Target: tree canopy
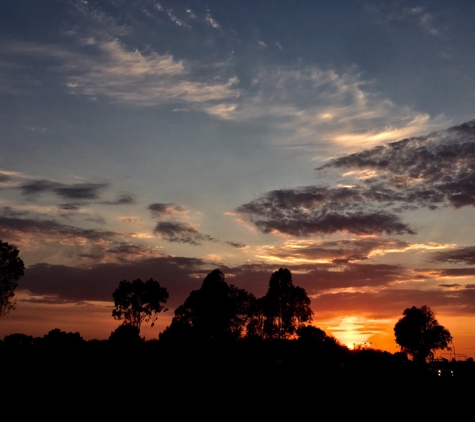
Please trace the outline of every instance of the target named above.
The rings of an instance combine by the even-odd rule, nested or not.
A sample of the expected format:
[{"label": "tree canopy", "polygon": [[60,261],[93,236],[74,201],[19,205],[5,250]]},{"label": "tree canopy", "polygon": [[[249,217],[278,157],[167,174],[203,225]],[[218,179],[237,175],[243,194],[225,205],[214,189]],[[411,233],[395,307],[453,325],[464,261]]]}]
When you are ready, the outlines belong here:
[{"label": "tree canopy", "polygon": [[126,280],[121,281],[117,289],[113,292],[113,296],[115,308],[112,312],[112,316],[118,320],[122,320],[124,324],[131,325],[139,329],[143,322],[149,323],[153,326],[158,317],[158,313],[168,310],[164,306],[169,297],[167,289],[160,286],[159,282],[151,279],[144,282],[137,278],[131,282]]},{"label": "tree canopy", "polygon": [[435,350],[450,349],[449,345],[452,341],[452,337],[449,331],[439,324],[433,312],[429,307],[425,306],[418,308],[414,306],[411,308],[406,308],[403,313],[404,317],[400,318],[395,325],[394,330],[396,341],[401,346],[401,351],[409,354],[413,360],[420,363],[424,363],[427,358],[433,358]]},{"label": "tree canopy", "polygon": [[14,246],[0,240],[0,317],[6,314],[15,308],[14,292],[18,284],[17,282],[24,274],[24,264],[22,260],[19,256],[19,250]]},{"label": "tree canopy", "polygon": [[264,323],[263,330],[266,338],[286,339],[294,336],[299,328],[312,321],[313,313],[310,307],[310,300],[303,288],[293,285],[291,272],[287,269],[281,268],[271,275],[268,291],[263,300]]},{"label": "tree canopy", "polygon": [[205,277],[200,289],[192,291],[183,304],[177,308],[171,324],[159,338],[164,339],[170,338],[204,340],[208,341],[235,340],[241,337],[248,321],[251,304],[255,297],[250,293],[233,285],[228,285],[225,280],[225,276],[219,269],[215,269]]}]

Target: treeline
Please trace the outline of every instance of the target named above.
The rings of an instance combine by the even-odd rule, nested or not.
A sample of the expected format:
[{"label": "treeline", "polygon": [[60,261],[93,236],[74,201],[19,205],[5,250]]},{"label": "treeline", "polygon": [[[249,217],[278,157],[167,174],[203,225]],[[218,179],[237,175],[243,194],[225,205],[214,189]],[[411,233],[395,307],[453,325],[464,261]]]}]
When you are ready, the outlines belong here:
[{"label": "treeline", "polygon": [[[291,271],[282,268],[271,275],[268,290],[265,296],[257,298],[251,293],[226,282],[224,274],[218,269],[211,271],[204,279],[200,288],[191,292],[182,305],[176,309],[171,323],[160,336],[160,340],[168,342],[183,341],[235,341],[247,338],[270,340],[279,340],[314,337],[322,341],[326,336],[323,331],[310,325],[313,316],[308,295],[304,289],[293,284]],[[139,336],[142,322],[154,324],[159,314],[166,309],[165,305],[168,298],[168,290],[153,279],[143,282],[138,279],[132,281],[122,280],[113,295],[115,308],[112,313],[113,317],[123,322],[113,334],[112,338]]]}]

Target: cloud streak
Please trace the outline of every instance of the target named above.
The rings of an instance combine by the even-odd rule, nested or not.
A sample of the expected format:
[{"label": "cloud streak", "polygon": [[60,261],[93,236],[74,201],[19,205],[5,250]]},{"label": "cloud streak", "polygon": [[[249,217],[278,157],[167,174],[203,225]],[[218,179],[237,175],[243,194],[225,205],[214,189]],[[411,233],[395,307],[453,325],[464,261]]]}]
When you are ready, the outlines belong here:
[{"label": "cloud streak", "polygon": [[458,248],[454,250],[451,250],[434,253],[431,260],[433,262],[445,263],[443,262],[452,263],[459,263],[469,265],[475,265],[475,246],[467,246],[469,247]]}]

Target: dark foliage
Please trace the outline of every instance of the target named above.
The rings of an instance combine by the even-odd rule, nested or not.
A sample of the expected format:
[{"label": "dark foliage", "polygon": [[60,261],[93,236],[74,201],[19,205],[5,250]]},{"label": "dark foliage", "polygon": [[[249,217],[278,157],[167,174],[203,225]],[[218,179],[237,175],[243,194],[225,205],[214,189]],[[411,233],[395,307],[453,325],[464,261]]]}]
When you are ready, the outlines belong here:
[{"label": "dark foliage", "polygon": [[312,321],[313,312],[310,307],[310,300],[303,288],[293,285],[291,272],[287,269],[280,268],[279,270],[273,273],[270,279],[268,292],[265,296],[262,304],[265,318],[263,328],[265,338],[283,339],[293,338],[299,328]]},{"label": "dark foliage", "polygon": [[133,325],[127,324],[121,324],[117,329],[112,332],[109,338],[109,342],[116,345],[129,345],[141,343],[143,341],[140,337],[140,332],[139,328]]},{"label": "dark foliage", "polygon": [[450,350],[449,344],[451,343],[452,339],[450,332],[438,323],[432,310],[426,306],[419,308],[414,306],[411,308],[406,308],[403,313],[404,317],[398,320],[394,328],[396,341],[401,347],[401,351],[409,354],[415,362],[424,363],[427,358],[432,359],[435,350],[444,349]]},{"label": "dark foliage", "polygon": [[83,345],[85,342],[79,332],[67,332],[63,331],[58,328],[55,328],[47,333],[43,338],[43,344],[50,348],[74,348]]},{"label": "dark foliage", "polygon": [[169,297],[167,289],[160,286],[159,282],[152,279],[142,282],[139,278],[131,282],[124,280],[120,282],[118,288],[114,291],[113,296],[115,309],[112,312],[112,316],[118,320],[122,320],[125,324],[134,326],[140,331],[141,324],[151,322],[151,326],[153,327],[159,313],[167,310],[164,306]]},{"label": "dark foliage", "polygon": [[245,290],[226,283],[224,274],[217,268],[206,276],[200,289],[192,291],[184,303],[175,310],[175,315],[170,326],[160,335],[160,339],[165,341],[170,339],[208,341],[233,341],[242,337],[247,323],[250,317],[250,312],[255,299],[253,295]]},{"label": "dark foliage", "polygon": [[19,250],[14,246],[0,240],[0,317],[6,314],[15,308],[14,292],[18,284],[17,282],[24,274],[24,264],[22,260],[19,256]]}]

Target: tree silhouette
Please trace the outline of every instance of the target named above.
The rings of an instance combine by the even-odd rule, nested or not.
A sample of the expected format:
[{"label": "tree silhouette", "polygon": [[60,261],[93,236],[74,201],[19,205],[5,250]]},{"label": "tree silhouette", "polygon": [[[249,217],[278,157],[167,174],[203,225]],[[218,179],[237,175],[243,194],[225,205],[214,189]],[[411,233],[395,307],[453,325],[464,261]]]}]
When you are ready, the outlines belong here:
[{"label": "tree silhouette", "polygon": [[63,347],[72,348],[77,347],[84,344],[85,342],[79,332],[67,332],[63,331],[58,328],[54,328],[56,329],[51,330],[45,335],[43,337],[43,341],[45,345],[54,348]]},{"label": "tree silhouette", "polygon": [[252,301],[255,300],[254,296],[245,290],[226,283],[224,274],[217,268],[206,276],[200,289],[192,291],[184,303],[175,310],[175,315],[170,326],[160,336],[161,340],[174,339],[192,339],[209,341],[236,340],[242,336],[249,317]]},{"label": "tree silhouette", "polygon": [[17,286],[17,282],[24,274],[24,264],[22,260],[19,256],[19,250],[14,246],[0,240],[0,317],[3,316],[15,308],[14,292]]},{"label": "tree silhouette", "polygon": [[414,306],[411,308],[406,308],[403,313],[404,317],[398,320],[394,327],[394,331],[397,343],[401,346],[401,351],[410,354],[415,362],[424,363],[428,357],[432,360],[435,350],[444,349],[452,350],[448,346],[452,339],[450,332],[438,323],[432,310],[426,306],[419,308]]},{"label": "tree silhouette", "polygon": [[284,339],[291,338],[297,331],[303,325],[312,321],[313,312],[310,307],[310,301],[304,289],[293,285],[291,272],[287,269],[280,268],[279,270],[273,273],[270,279],[268,291],[264,298],[264,308],[265,318],[263,330],[266,338]]},{"label": "tree silhouette", "polygon": [[113,296],[115,308],[112,312],[112,316],[116,319],[135,327],[139,330],[143,322],[151,322],[152,328],[160,312],[168,310],[164,306],[169,297],[167,289],[160,286],[159,282],[152,279],[142,282],[139,278],[131,282],[124,280],[120,282],[118,288],[113,292]]},{"label": "tree silhouette", "polygon": [[140,337],[140,331],[138,327],[128,324],[122,324],[114,330],[111,334],[109,338],[109,342],[113,344],[120,345],[128,345],[139,344],[143,341]]}]

